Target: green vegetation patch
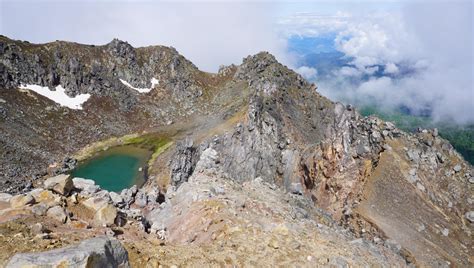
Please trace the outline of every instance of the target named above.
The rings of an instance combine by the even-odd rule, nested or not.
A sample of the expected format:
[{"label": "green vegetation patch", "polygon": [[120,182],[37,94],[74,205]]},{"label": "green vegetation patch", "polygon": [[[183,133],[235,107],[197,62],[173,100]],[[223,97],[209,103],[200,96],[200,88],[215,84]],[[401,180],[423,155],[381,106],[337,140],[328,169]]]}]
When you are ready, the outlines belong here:
[{"label": "green vegetation patch", "polygon": [[155,134],[146,134],[142,136],[127,137],[129,138],[124,139],[124,145],[135,145],[152,151],[153,152],[148,162],[149,166],[155,161],[157,157],[172,145],[173,141],[168,137]]},{"label": "green vegetation patch", "polygon": [[74,157],[80,161],[83,161],[95,155],[97,152],[109,149],[109,148],[114,147],[125,145],[131,145],[146,149],[152,152],[152,154],[148,162],[149,166],[156,160],[156,158],[173,144],[173,141],[169,137],[161,135],[155,134],[147,134],[141,135],[134,133],[136,134],[131,134],[120,137],[113,137],[106,140],[101,141],[91,144],[83,149],[76,153]]}]

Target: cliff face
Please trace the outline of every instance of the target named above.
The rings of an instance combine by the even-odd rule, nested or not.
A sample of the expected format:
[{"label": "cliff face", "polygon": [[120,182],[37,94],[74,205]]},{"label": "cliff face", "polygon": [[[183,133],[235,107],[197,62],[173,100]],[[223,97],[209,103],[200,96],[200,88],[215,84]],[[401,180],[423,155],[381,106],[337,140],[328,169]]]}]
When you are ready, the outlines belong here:
[{"label": "cliff face", "polygon": [[2,73],[0,84],[5,88],[14,88],[24,84],[35,84],[53,88],[59,85],[63,86],[69,96],[73,97],[82,93],[89,93],[99,96],[111,96],[119,100],[120,108],[124,110],[131,109],[137,102],[137,93],[131,90],[118,79],[126,80],[131,86],[138,88],[150,88],[153,78],[161,82],[160,86],[173,91],[173,96],[185,99],[191,95],[202,94],[193,76],[198,72],[197,68],[178,53],[175,49],[160,46],[135,49],[127,43],[116,39],[103,46],[83,45],[58,41],[42,45],[38,45],[10,40],[5,37],[0,37],[0,52],[2,56],[0,62],[0,69]]},{"label": "cliff face", "polygon": [[[156,159],[146,188],[157,186],[162,190],[176,191],[177,199],[161,212],[156,212],[173,231],[169,235],[182,242],[178,226],[186,219],[171,212],[193,206],[184,189],[221,180],[231,184],[236,195],[240,195],[239,185],[252,188],[253,181],[271,185],[287,193],[277,196],[295,195],[304,200],[304,209],[320,208],[335,222],[351,231],[352,235],[378,245],[388,245],[404,257],[405,261],[421,265],[448,266],[472,266],[472,218],[469,213],[473,210],[473,170],[435,130],[425,130],[415,134],[406,134],[390,123],[374,118],[361,117],[353,107],[335,103],[318,94],[316,86],[307,82],[299,75],[279,63],[268,52],[246,57],[241,65],[222,68],[218,74],[203,73],[173,49],[164,47],[134,48],[122,41],[115,40],[104,46],[89,46],[63,42],[35,45],[1,37],[0,42],[0,99],[0,124],[2,153],[0,173],[4,189],[21,191],[24,182],[29,181],[32,175],[43,176],[48,165],[76,152],[88,144],[111,137],[144,131],[165,134],[176,143]],[[34,84],[51,87],[61,85],[69,96],[87,93],[93,95],[83,106],[83,110],[73,110],[55,105],[49,100],[30,92],[25,93],[17,89],[21,84]],[[133,88],[151,88],[150,92],[142,93]],[[293,205],[274,205],[289,210]],[[230,206],[229,214],[237,208]],[[374,263],[384,263],[380,258]],[[271,193],[263,192],[270,199]],[[284,223],[291,220],[283,217]]]}]

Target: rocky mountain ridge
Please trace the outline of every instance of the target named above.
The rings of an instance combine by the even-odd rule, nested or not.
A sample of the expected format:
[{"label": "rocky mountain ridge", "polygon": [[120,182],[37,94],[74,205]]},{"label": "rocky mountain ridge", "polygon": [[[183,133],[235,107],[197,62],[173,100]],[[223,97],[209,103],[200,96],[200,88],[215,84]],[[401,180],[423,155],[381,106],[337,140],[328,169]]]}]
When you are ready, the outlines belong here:
[{"label": "rocky mountain ridge", "polygon": [[[205,225],[206,211],[216,209],[221,212],[212,215],[213,221],[220,217],[230,229],[236,227],[238,236],[227,237],[238,246],[251,236],[261,237],[273,251],[269,253],[275,262],[284,247],[287,260],[296,259],[304,266],[312,266],[317,245],[325,242],[320,239],[308,240],[302,234],[317,230],[323,219],[330,222],[325,239],[336,239],[340,246],[355,252],[354,244],[379,248],[370,262],[344,257],[339,266],[378,264],[399,266],[403,264],[438,266],[468,266],[472,265],[473,191],[473,168],[434,130],[423,130],[413,135],[402,132],[392,124],[373,117],[361,117],[353,107],[333,102],[318,94],[317,88],[265,52],[245,58],[240,66],[223,67],[217,75],[202,72],[171,48],[161,47],[134,48],[119,39],[98,47],[64,42],[35,45],[2,37],[0,44],[1,95],[0,114],[1,145],[3,149],[0,173],[4,179],[2,188],[14,192],[20,190],[30,192],[29,187],[11,185],[32,180],[32,184],[41,187],[42,179],[69,169],[70,160],[46,172],[46,167],[74,154],[87,145],[132,133],[151,133],[172,140],[174,144],[160,154],[151,165],[150,177],[137,201],[136,191],[122,193],[122,199],[134,196],[124,206],[114,201],[115,193],[96,192],[79,198],[101,198],[114,205],[128,218],[135,218],[128,205],[137,206],[148,223],[143,226],[144,241],[134,241],[136,247],[142,247],[155,238],[174,245],[182,244],[214,247],[221,231],[229,236],[229,230],[212,232]],[[62,85],[70,96],[82,93],[93,94],[80,111],[52,105],[50,100],[17,89],[23,82],[52,87]],[[309,254],[307,259],[293,256],[300,249],[291,247],[291,239],[283,240],[287,236],[269,237],[275,230],[265,217],[273,218],[307,243],[303,254]],[[122,83],[121,79],[138,88],[149,88],[153,78],[159,81],[148,93],[141,93]],[[333,238],[331,233],[343,227],[351,238]],[[161,203],[148,204],[148,194],[165,196]],[[125,227],[117,237],[128,243],[131,228]],[[117,215],[107,224],[120,228]],[[399,254],[381,253],[383,245]],[[320,255],[321,265],[331,265],[329,259]],[[185,223],[189,219],[197,219],[194,227]],[[74,214],[69,207],[72,200],[61,206]],[[299,202],[281,202],[290,196]],[[255,243],[241,252],[251,252]],[[32,201],[26,207],[42,202]],[[306,226],[300,230],[293,224]],[[239,264],[238,256],[232,263]],[[84,221],[94,220],[85,216]]]}]

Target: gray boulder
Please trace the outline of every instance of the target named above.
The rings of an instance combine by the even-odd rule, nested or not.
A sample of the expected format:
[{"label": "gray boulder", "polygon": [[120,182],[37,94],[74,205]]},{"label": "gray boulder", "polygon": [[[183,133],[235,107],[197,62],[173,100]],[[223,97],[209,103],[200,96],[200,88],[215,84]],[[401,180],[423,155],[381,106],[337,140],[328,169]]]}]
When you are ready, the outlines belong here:
[{"label": "gray boulder", "polygon": [[290,190],[292,194],[302,195],[304,191],[303,188],[302,184],[298,182],[296,183],[291,183]]},{"label": "gray boulder", "polygon": [[470,211],[465,213],[465,217],[469,222],[474,223],[474,211]]},{"label": "gray boulder", "polygon": [[99,267],[104,268],[111,267],[130,267],[127,252],[118,240],[112,239],[105,237],[97,237],[92,239],[84,240],[79,245],[44,252],[30,253],[20,253],[13,256],[6,267],[90,267]]},{"label": "gray boulder", "polygon": [[138,191],[136,185],[135,185],[128,189],[123,189],[121,193],[120,194],[122,197],[126,206],[128,206],[134,202],[135,201],[135,197]]},{"label": "gray boulder", "polygon": [[44,188],[55,192],[62,195],[68,195],[70,192],[74,187],[73,181],[70,176],[65,174],[61,174],[50,178],[44,181]]},{"label": "gray boulder", "polygon": [[147,204],[147,196],[145,192],[141,190],[139,191],[138,191],[135,197],[135,203],[138,207],[142,207],[142,208],[146,206]]},{"label": "gray boulder", "polygon": [[60,206],[55,206],[48,209],[46,215],[47,213],[47,216],[60,222],[64,223],[66,222],[68,217],[64,209]]},{"label": "gray boulder", "polygon": [[40,203],[35,205],[31,208],[32,213],[39,216],[45,216],[49,208],[48,204]]},{"label": "gray boulder", "polygon": [[95,214],[93,222],[95,226],[110,226],[115,223],[118,214],[117,209],[117,208],[111,204],[107,204],[99,209]]},{"label": "gray boulder", "polygon": [[109,195],[112,202],[115,206],[119,207],[123,207],[125,205],[124,200],[124,199],[121,195],[114,192],[110,192]]},{"label": "gray boulder", "polygon": [[461,165],[457,164],[458,165],[455,165],[453,169],[456,173],[460,171],[461,171],[462,168]]},{"label": "gray boulder", "polygon": [[149,204],[153,205],[157,204],[159,200],[160,194],[159,190],[155,187],[147,194],[147,199]]},{"label": "gray boulder", "polygon": [[95,183],[93,180],[80,178],[73,178],[73,183],[75,188],[81,191],[82,194],[86,195],[90,195],[95,193],[99,191],[100,189],[101,188],[97,185]]}]

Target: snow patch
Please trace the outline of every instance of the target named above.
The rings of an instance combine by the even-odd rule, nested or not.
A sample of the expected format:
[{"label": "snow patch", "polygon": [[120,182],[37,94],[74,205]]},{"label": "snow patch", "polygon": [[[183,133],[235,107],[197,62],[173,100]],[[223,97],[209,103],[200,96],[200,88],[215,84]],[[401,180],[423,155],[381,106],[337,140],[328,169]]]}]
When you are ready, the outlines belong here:
[{"label": "snow patch", "polygon": [[151,88],[138,88],[134,87],[129,83],[126,81],[122,79],[119,79],[122,83],[128,87],[133,89],[139,92],[140,93],[147,93],[151,91],[155,86],[159,84],[159,80],[155,78],[152,78],[151,80],[151,84],[152,84]]},{"label": "snow patch", "polygon": [[152,87],[150,88],[153,88],[157,85],[159,84],[159,80],[155,78],[153,78],[151,79]]},{"label": "snow patch", "polygon": [[57,86],[55,91],[50,90],[48,87],[44,87],[39,85],[21,85],[19,89],[25,89],[33,91],[40,95],[41,95],[63,106],[67,107],[71,109],[82,110],[82,104],[86,102],[91,96],[91,94],[80,94],[73,97],[68,96],[65,92],[65,89],[60,85]]}]

